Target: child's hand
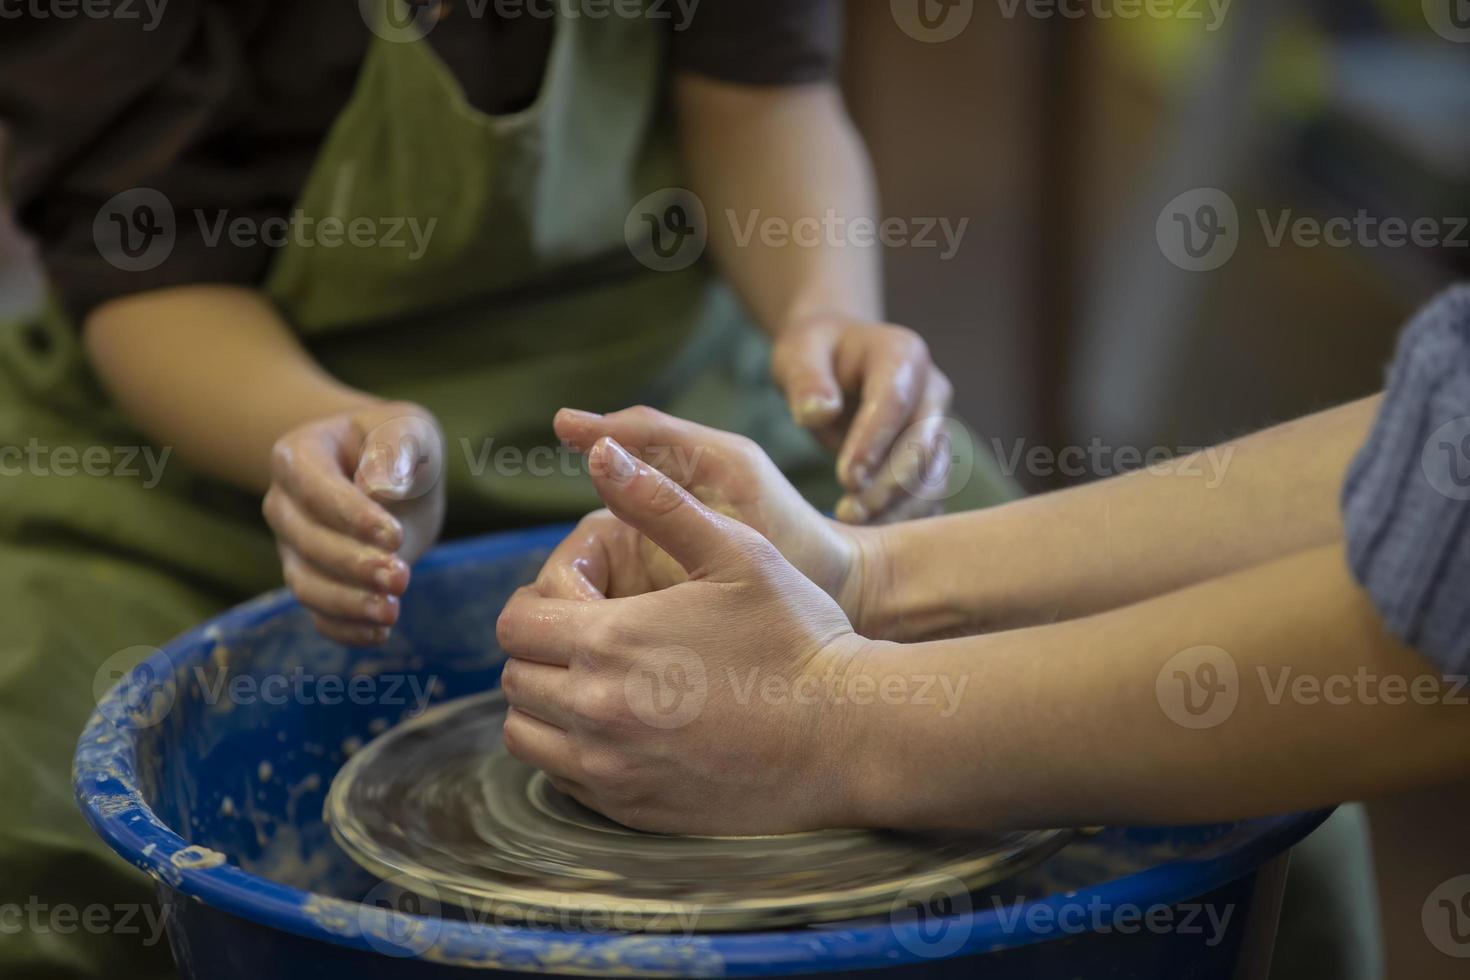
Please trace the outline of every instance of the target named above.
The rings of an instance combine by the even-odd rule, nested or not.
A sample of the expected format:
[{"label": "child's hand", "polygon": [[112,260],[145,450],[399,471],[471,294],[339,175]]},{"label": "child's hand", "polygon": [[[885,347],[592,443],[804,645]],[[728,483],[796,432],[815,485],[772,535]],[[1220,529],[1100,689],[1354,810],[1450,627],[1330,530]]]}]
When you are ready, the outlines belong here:
[{"label": "child's hand", "polygon": [[[563,408],[554,421],[556,432],[567,444],[585,453],[602,437],[610,437],[717,512],[736,518],[770,541],[795,568],[834,598],[854,624],[860,622],[863,591],[863,570],[876,546],[876,533],[827,520],[806,501],[755,443],[742,436],[688,422],[642,406],[602,416]],[[537,581],[542,594],[567,598],[634,595],[684,581],[684,569],[650,540],[604,512],[590,515],[550,558]]]},{"label": "child's hand", "polygon": [[815,317],[781,331],[773,350],[772,374],[788,398],[794,419],[837,454],[837,477],[847,492],[836,508],[838,518],[849,523],[890,522],[934,515],[943,510],[939,497],[925,490],[946,485],[952,458],[944,425],[954,391],[948,379],[932,362],[927,345],[919,335],[904,327],[840,317]]},{"label": "child's hand", "polygon": [[272,482],[263,502],[263,513],[276,536],[285,582],[312,615],[320,633],[343,644],[362,646],[384,643],[399,614],[399,600],[409,582],[409,567],[437,538],[444,514],[444,440],[432,415],[420,406],[395,401],[347,412],[301,426],[276,441],[272,456]]}]

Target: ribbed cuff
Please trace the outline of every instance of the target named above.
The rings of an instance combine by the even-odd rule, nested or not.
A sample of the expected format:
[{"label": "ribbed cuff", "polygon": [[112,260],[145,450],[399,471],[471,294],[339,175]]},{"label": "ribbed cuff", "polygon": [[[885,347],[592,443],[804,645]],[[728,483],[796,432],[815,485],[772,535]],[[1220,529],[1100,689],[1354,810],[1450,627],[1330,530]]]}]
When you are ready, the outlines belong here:
[{"label": "ribbed cuff", "polygon": [[1446,676],[1470,671],[1470,287],[1460,285],[1437,297],[1413,319],[1400,340],[1383,403],[1369,439],[1350,467],[1341,496],[1349,562],[1354,576],[1371,597],[1391,633],[1435,662]]}]

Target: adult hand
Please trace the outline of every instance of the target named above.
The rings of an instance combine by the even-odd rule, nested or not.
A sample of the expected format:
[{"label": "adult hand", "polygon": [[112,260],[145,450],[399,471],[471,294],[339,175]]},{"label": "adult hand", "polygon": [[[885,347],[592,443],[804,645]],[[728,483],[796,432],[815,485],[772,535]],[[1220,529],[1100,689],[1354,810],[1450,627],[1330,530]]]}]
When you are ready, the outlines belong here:
[{"label": "adult hand", "polygon": [[445,503],[443,438],[432,415],[420,406],[393,401],[338,414],[299,427],[277,440],[272,453],[272,482],[261,507],[276,537],[285,582],[312,615],[320,633],[343,644],[366,646],[384,643],[399,616],[399,599],[408,587],[410,565],[433,544],[441,528]]},{"label": "adult hand", "polygon": [[[852,623],[860,622],[864,569],[876,544],[871,533],[826,519],[800,495],[758,445],[743,436],[706,427],[641,406],[603,416],[564,408],[555,418],[555,431],[566,444],[585,453],[601,438],[609,437],[719,513],[738,519],[772,543],[788,562],[837,600]],[[685,579],[684,569],[638,531],[602,512],[589,516],[552,556],[537,582],[545,592],[570,598],[587,592],[583,585],[592,583],[598,596],[627,596],[666,587]]]},{"label": "adult hand", "polygon": [[942,492],[952,459],[944,424],[954,392],[950,381],[932,363],[927,345],[916,333],[904,327],[826,315],[796,323],[779,334],[773,351],[772,374],[788,399],[794,419],[837,454],[837,476],[846,492],[836,510],[838,518],[849,523],[888,522],[934,515],[942,510]]},{"label": "adult hand", "polygon": [[530,587],[519,589],[499,618],[497,637],[510,658],[501,681],[510,706],[504,732],[507,750],[548,774],[558,788],[616,821],[643,830],[714,835],[775,833],[852,823],[851,758],[842,745],[846,711],[812,694],[835,687],[861,661],[868,642],[857,636],[833,599],[784,560],[772,545],[749,526],[708,509],[681,486],[605,437],[591,449],[592,479],[612,515],[664,550],[688,577],[669,588],[611,599],[551,598]]}]

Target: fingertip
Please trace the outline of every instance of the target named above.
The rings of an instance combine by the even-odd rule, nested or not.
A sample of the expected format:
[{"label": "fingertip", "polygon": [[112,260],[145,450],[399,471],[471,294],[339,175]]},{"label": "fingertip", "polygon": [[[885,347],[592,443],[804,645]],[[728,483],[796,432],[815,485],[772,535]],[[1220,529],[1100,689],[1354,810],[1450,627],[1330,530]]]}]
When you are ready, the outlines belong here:
[{"label": "fingertip", "polygon": [[401,605],[399,599],[395,596],[374,594],[365,605],[365,612],[369,621],[381,627],[390,627],[396,624],[400,615]]},{"label": "fingertip", "polygon": [[410,489],[420,458],[420,451],[417,439],[411,435],[404,435],[400,440],[390,476],[392,493],[401,494]]},{"label": "fingertip", "polygon": [[871,482],[873,477],[872,468],[865,455],[858,452],[847,452],[840,458],[837,468],[838,481],[851,494],[858,494],[865,490]]},{"label": "fingertip", "polygon": [[794,419],[798,425],[808,428],[817,427],[831,423],[841,414],[843,403],[841,395],[833,392],[809,392],[791,399],[791,411]]},{"label": "fingertip", "polygon": [[634,457],[611,436],[602,436],[594,443],[589,458],[591,472],[595,480],[607,480],[616,486],[623,487],[630,483],[638,473],[638,464]]},{"label": "fingertip", "polygon": [[412,573],[405,561],[395,555],[389,555],[374,565],[370,576],[372,587],[380,593],[391,596],[402,596],[406,591]]},{"label": "fingertip", "polygon": [[374,509],[379,512],[372,516],[368,522],[366,533],[366,540],[382,550],[391,553],[395,552],[402,546],[404,533],[401,523],[375,504]]},{"label": "fingertip", "polygon": [[396,465],[396,457],[385,444],[375,443],[365,447],[359,457],[358,465],[353,480],[354,484],[366,494],[372,495],[391,491],[393,484],[393,470]]},{"label": "fingertip", "polygon": [[555,415],[553,421],[553,428],[558,437],[568,441],[576,442],[577,436],[596,423],[603,420],[603,415],[591,412],[563,406]]},{"label": "fingertip", "polygon": [[843,497],[838,503],[834,512],[837,519],[845,524],[866,524],[871,516],[863,503],[854,496],[849,495]]}]

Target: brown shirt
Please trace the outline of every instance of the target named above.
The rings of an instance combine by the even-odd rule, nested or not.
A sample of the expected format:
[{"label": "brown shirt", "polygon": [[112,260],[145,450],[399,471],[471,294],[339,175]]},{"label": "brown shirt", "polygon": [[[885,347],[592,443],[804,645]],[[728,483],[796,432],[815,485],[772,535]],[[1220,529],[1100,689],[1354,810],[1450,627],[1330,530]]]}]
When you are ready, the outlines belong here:
[{"label": "brown shirt", "polygon": [[[109,197],[136,186],[154,187],[174,200],[260,221],[287,214],[297,197],[328,128],[348,101],[370,36],[357,0],[170,0],[155,14],[140,0],[131,19],[28,16],[0,23],[0,125],[6,129],[5,190],[23,228],[37,240],[46,270],[65,306],[79,320],[96,305],[120,295],[197,282],[258,284],[270,259],[270,248],[211,248],[183,221],[169,261],[149,272],[122,272],[101,259],[92,238],[92,221]],[[841,0],[657,0],[670,30],[670,68],[751,86],[799,84],[828,79],[835,71],[841,36]],[[539,89],[555,24],[546,13],[574,0],[520,0],[513,4],[446,0],[428,38],[478,109],[497,115],[528,106]]]}]

